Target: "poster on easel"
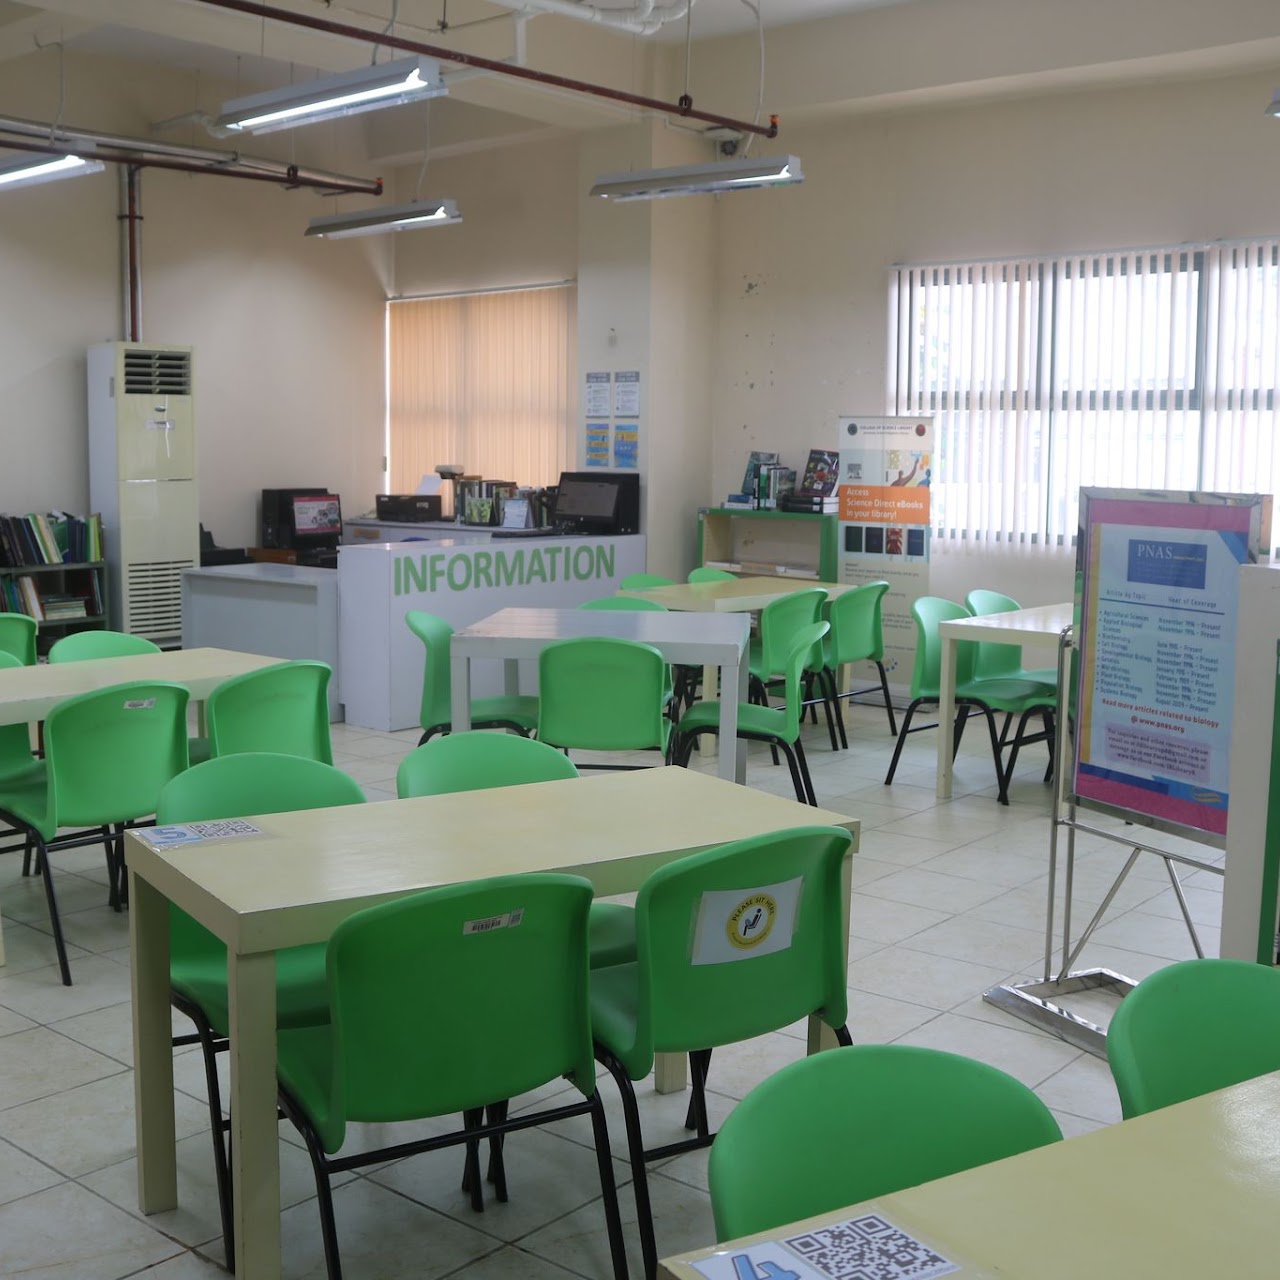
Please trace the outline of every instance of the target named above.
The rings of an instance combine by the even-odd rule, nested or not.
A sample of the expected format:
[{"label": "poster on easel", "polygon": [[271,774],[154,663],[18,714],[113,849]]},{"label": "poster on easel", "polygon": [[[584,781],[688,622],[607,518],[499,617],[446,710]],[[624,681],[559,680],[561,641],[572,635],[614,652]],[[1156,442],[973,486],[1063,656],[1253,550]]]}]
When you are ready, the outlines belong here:
[{"label": "poster on easel", "polygon": [[897,683],[909,680],[915,647],[915,626],[910,610],[916,598],[929,593],[931,482],[933,471],[934,426],[932,416],[865,416],[839,418],[839,530],[838,557],[840,582],[857,584],[883,579],[891,584],[881,606],[887,672],[897,672]]},{"label": "poster on easel", "polygon": [[1231,732],[1240,565],[1258,562],[1260,545],[1270,545],[1270,498],[1256,495],[1081,488],[1077,558],[1079,685],[1072,786],[1075,801],[1206,843],[1222,845],[1227,831]]}]

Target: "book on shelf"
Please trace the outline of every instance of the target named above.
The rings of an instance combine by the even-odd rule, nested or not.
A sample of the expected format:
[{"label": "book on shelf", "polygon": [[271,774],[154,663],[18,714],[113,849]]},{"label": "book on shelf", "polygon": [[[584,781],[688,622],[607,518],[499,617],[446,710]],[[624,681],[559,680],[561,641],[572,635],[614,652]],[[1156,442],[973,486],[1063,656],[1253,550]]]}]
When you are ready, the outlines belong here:
[{"label": "book on shelf", "polygon": [[756,496],[758,492],[760,470],[764,467],[779,464],[779,453],[770,451],[751,451],[748,460],[742,486],[742,492],[750,496]]},{"label": "book on shelf", "polygon": [[0,568],[20,568],[68,563],[88,563],[100,561],[102,557],[101,516],[79,517],[56,511],[46,514],[0,515]]},{"label": "book on shelf", "polygon": [[796,490],[797,494],[831,497],[834,493],[839,474],[839,452],[834,450],[811,449],[801,481]]},{"label": "book on shelf", "polygon": [[839,498],[835,495],[827,497],[796,492],[786,496],[779,504],[782,510],[793,513],[834,514],[839,511]]}]

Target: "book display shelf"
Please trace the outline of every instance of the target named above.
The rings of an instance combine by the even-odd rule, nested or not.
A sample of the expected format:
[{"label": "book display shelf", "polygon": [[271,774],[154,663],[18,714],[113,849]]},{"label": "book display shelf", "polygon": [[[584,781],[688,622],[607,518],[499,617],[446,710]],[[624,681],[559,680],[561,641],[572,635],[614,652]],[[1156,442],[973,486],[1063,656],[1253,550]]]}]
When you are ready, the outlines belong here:
[{"label": "book display shelf", "polygon": [[106,566],[101,557],[101,528],[97,516],[84,520],[72,516],[0,516],[0,612],[22,613],[35,619],[38,625],[38,649],[43,655],[55,640],[74,631],[103,628],[108,626]]},{"label": "book display shelf", "polygon": [[837,576],[838,518],[835,514],[811,514],[766,510],[730,510],[709,507],[698,512],[698,560],[701,565],[754,576],[774,575],[833,582]]}]

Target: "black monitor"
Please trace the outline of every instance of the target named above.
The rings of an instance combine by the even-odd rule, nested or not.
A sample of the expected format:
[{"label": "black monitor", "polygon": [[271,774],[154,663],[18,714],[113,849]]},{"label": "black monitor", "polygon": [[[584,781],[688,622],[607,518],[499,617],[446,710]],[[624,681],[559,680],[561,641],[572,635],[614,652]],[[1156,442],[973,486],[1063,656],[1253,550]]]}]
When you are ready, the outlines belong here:
[{"label": "black monitor", "polygon": [[293,498],[301,496],[318,496],[327,494],[327,488],[321,487],[296,487],[262,490],[261,523],[261,536],[260,545],[265,548],[277,548],[286,549],[294,547],[294,523]]},{"label": "black monitor", "polygon": [[600,471],[562,472],[556,494],[554,516],[555,525],[565,529],[585,533],[615,535],[639,532],[639,476],[635,473]]},{"label": "black monitor", "polygon": [[337,495],[326,493],[318,495],[293,495],[292,504],[293,546],[299,550],[319,546],[337,546],[341,539],[342,525],[340,501]]}]

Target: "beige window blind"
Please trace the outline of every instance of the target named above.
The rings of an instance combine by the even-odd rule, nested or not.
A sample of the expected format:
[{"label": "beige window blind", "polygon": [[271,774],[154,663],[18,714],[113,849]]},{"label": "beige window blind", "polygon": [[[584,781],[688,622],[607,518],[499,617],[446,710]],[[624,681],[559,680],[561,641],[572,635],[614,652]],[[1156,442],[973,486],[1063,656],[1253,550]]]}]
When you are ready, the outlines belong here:
[{"label": "beige window blind", "polygon": [[399,301],[389,303],[389,479],[391,492],[413,492],[421,476],[441,463],[460,463],[468,474],[532,485],[554,484],[574,453],[576,341],[576,287],[566,285]]}]

